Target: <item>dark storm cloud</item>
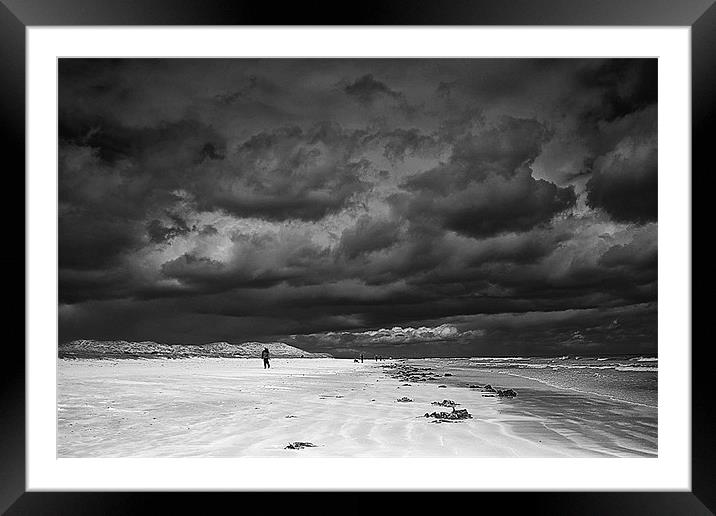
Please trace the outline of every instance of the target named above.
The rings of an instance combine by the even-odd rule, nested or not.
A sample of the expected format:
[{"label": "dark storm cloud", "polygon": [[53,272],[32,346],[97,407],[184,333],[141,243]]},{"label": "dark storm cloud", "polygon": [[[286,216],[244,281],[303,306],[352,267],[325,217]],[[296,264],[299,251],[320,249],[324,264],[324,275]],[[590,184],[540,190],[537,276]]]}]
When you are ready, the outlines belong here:
[{"label": "dark storm cloud", "polygon": [[218,261],[203,257],[197,257],[190,254],[186,253],[175,259],[167,262],[161,265],[162,273],[168,276],[181,279],[190,282],[200,279],[204,279],[214,277],[219,273],[223,272],[225,268],[224,264]]},{"label": "dark storm cloud", "polygon": [[539,154],[542,143],[549,138],[549,133],[543,125],[533,120],[506,118],[495,127],[488,128],[476,134],[471,133],[456,143],[450,161],[446,164],[413,177],[406,182],[405,188],[414,194],[407,201],[406,209],[409,217],[437,221],[446,228],[474,237],[484,237],[507,231],[525,231],[550,220],[554,215],[571,207],[577,199],[571,187],[561,188],[545,180],[535,180],[529,165]]},{"label": "dark storm cloud", "polygon": [[207,142],[202,148],[200,152],[200,162],[206,159],[213,160],[221,160],[225,158],[225,155],[217,151],[216,147],[212,142]]},{"label": "dark storm cloud", "polygon": [[160,243],[168,241],[177,236],[184,235],[191,231],[186,222],[179,216],[168,214],[172,224],[166,226],[161,220],[155,219],[151,220],[147,225],[147,232],[151,241],[155,243]]},{"label": "dark storm cloud", "polygon": [[133,225],[124,221],[105,218],[94,218],[85,212],[66,213],[61,217],[58,234],[59,242],[59,266],[74,269],[101,269],[113,264],[123,252],[138,248],[141,242]]},{"label": "dark storm cloud", "polygon": [[505,354],[655,350],[657,280],[657,162],[655,60],[65,60],[59,64],[59,284],[61,340],[84,337],[189,342],[283,339],[311,349],[342,353],[355,349],[392,354]]},{"label": "dark storm cloud", "polygon": [[366,216],[362,216],[357,222],[355,226],[344,230],[341,237],[339,247],[339,252],[345,255],[349,258],[354,258],[361,254],[383,249],[391,246],[397,242],[399,234],[399,226],[393,221],[373,220]]},{"label": "dark storm cloud", "polygon": [[280,87],[276,84],[263,77],[255,75],[249,75],[242,80],[240,88],[234,91],[216,94],[214,97],[220,104],[229,105],[242,101],[249,101],[253,98],[265,94],[271,95],[280,92]]},{"label": "dark storm cloud", "polygon": [[649,144],[632,143],[597,159],[593,166],[593,173],[586,186],[588,193],[587,202],[590,206],[603,209],[618,221],[630,221],[642,223],[656,221],[658,213],[658,162],[656,142]]},{"label": "dark storm cloud", "polygon": [[656,274],[658,254],[657,237],[657,228],[654,224],[644,228],[636,233],[631,241],[623,244],[616,244],[609,248],[600,258],[599,263],[610,268],[624,268],[629,270],[629,272],[647,271],[652,273],[651,279],[656,280]]},{"label": "dark storm cloud", "polygon": [[202,177],[190,179],[190,191],[196,194],[199,207],[206,210],[219,208],[238,216],[259,217],[275,220],[293,218],[317,220],[346,206],[354,195],[367,187],[361,177],[368,162],[351,157],[351,137],[335,124],[318,124],[305,131],[298,127],[287,127],[256,134],[244,142],[217,165],[209,165],[201,169]]},{"label": "dark storm cloud", "polygon": [[372,74],[366,74],[343,88],[346,94],[354,97],[363,103],[368,103],[373,101],[377,98],[383,96],[395,99],[399,99],[403,96],[399,92],[395,91],[382,82],[374,78]]},{"label": "dark storm cloud", "polygon": [[614,59],[600,63],[598,66],[584,69],[577,74],[577,80],[580,86],[589,91],[596,91],[599,95],[599,104],[581,114],[584,118],[591,121],[602,120],[610,121],[624,116],[652,104],[656,103],[658,90],[658,61],[654,59],[633,60],[627,59]]},{"label": "dark storm cloud", "polygon": [[392,162],[405,159],[408,155],[423,155],[427,153],[434,153],[439,152],[441,145],[439,139],[432,135],[422,134],[419,130],[414,128],[408,129],[401,129],[399,128],[392,131],[373,135],[373,138],[381,139],[384,144],[384,156]]}]

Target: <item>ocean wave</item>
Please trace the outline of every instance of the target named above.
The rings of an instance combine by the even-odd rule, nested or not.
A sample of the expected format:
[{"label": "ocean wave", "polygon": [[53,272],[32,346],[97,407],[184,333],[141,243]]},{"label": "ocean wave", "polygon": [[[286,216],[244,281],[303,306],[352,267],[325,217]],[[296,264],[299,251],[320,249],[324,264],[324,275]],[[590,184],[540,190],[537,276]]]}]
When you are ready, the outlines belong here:
[{"label": "ocean wave", "polygon": [[566,370],[602,370],[625,371],[638,371],[643,372],[654,371],[658,371],[657,367],[645,365],[638,365],[626,363],[596,364],[564,364],[560,363],[536,364],[532,363],[486,362],[471,361],[472,365],[479,367],[481,366],[493,368],[495,367],[499,368],[512,370],[529,369],[543,369]]},{"label": "ocean wave", "polygon": [[529,360],[529,358],[521,357],[470,357],[469,361],[520,361]]},{"label": "ocean wave", "polygon": [[613,369],[617,366],[613,365],[575,365],[561,364],[557,364],[552,367],[563,369]]},{"label": "ocean wave", "polygon": [[[519,364],[507,364],[502,367],[510,369],[542,369],[555,367],[549,364],[536,364],[523,363]],[[495,367],[499,367],[499,364],[490,364],[490,366]]]},{"label": "ocean wave", "polygon": [[643,403],[606,393],[598,392],[592,390],[580,389],[576,387],[556,384],[541,378],[537,378],[509,372],[508,375],[536,381],[548,386],[559,389],[569,390],[583,394],[591,395],[608,398],[612,400],[645,407],[653,408],[657,408],[657,406]]},{"label": "ocean wave", "polygon": [[471,365],[474,367],[494,367],[506,369],[539,369],[548,368],[553,366],[549,364],[536,364],[520,362],[521,363],[511,362],[485,362],[471,361]]}]

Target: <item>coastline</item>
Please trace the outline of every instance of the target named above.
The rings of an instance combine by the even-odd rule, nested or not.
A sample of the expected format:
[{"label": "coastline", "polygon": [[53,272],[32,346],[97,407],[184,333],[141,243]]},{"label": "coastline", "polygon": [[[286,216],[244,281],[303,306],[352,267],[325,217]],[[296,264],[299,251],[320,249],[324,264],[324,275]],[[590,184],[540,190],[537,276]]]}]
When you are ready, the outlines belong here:
[{"label": "coastline", "polygon": [[[650,440],[620,427],[618,414],[626,415],[621,403],[591,405],[596,411],[607,410],[615,425],[580,429],[579,417],[573,417],[584,400],[545,389],[521,386],[517,397],[508,400],[486,395],[481,390],[467,388],[461,376],[442,376],[439,382],[405,382],[390,375],[390,366],[397,367],[401,361],[355,363],[350,359],[273,359],[271,370],[263,370],[259,359],[188,358],[179,360],[103,359],[58,360],[58,457],[292,457],[544,457],[655,456]],[[458,410],[467,410],[471,419],[439,423],[424,414],[448,409],[432,404],[444,400],[456,401]],[[286,449],[293,442],[312,443],[315,447]],[[560,426],[549,420],[549,410],[566,422]],[[396,401],[406,396],[410,402]]]},{"label": "coastline", "polygon": [[469,386],[490,384],[495,390],[512,389],[517,391],[516,397],[500,397],[477,388],[485,396],[494,397],[511,433],[533,439],[537,433],[540,440],[563,441],[566,446],[575,446],[592,450],[599,455],[656,457],[658,450],[658,406],[564,385],[560,385],[510,370],[479,368],[465,368],[465,359],[405,359],[400,361],[404,366],[430,369],[436,376],[425,378],[426,383],[443,384],[459,388],[473,390]]}]

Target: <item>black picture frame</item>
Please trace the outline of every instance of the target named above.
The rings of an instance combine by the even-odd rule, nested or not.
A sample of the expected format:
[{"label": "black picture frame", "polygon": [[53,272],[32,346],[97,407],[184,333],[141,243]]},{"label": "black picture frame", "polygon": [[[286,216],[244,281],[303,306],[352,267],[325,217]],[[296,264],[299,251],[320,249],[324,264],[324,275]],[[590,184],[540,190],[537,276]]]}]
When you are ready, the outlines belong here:
[{"label": "black picture frame", "polygon": [[[340,2],[327,0],[281,5],[243,1],[203,0],[0,0],[0,104],[2,141],[8,197],[24,205],[11,212],[25,214],[25,28],[33,26],[136,25],[458,25],[653,26],[691,26],[692,74],[692,171],[712,167],[710,135],[716,133],[716,11],[713,0],[383,0],[367,0],[350,9]],[[25,353],[17,340],[25,338],[24,324],[17,339],[3,343],[4,368],[0,380],[0,511],[9,514],[142,514],[174,510],[203,512],[220,499],[235,507],[247,507],[262,501],[250,493],[131,493],[25,492]],[[712,467],[716,462],[710,422],[714,413],[710,382],[709,341],[692,346],[692,488],[691,492],[669,492],[469,493],[469,505],[493,500],[510,509],[524,504],[532,514],[712,514],[716,509],[716,476]],[[14,242],[13,252],[3,253],[7,282],[19,282],[4,313],[7,321],[18,327],[25,318],[25,247],[25,225],[15,220],[5,237]],[[295,509],[313,504],[306,496],[295,494],[292,501]],[[18,270],[24,271],[21,295]],[[425,494],[416,494],[415,499],[419,504]]]}]

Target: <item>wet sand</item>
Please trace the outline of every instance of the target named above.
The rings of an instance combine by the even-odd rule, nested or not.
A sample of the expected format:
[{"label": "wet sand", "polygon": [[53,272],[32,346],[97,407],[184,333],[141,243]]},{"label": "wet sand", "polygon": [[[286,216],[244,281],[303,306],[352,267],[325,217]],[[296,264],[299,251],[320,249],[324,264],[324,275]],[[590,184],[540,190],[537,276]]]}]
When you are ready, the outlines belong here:
[{"label": "wet sand", "polygon": [[[575,448],[588,452],[593,456],[636,457],[656,457],[658,449],[658,411],[656,407],[627,401],[604,395],[559,387],[530,378],[498,370],[466,368],[458,361],[447,359],[413,359],[399,362],[404,366],[428,369],[434,376],[425,380],[427,382],[465,388],[477,384],[482,385],[489,384],[496,389],[515,389],[519,394],[513,398],[497,398],[498,409],[509,433],[529,439],[534,439],[562,449]],[[478,388],[486,397],[493,395]]]}]

